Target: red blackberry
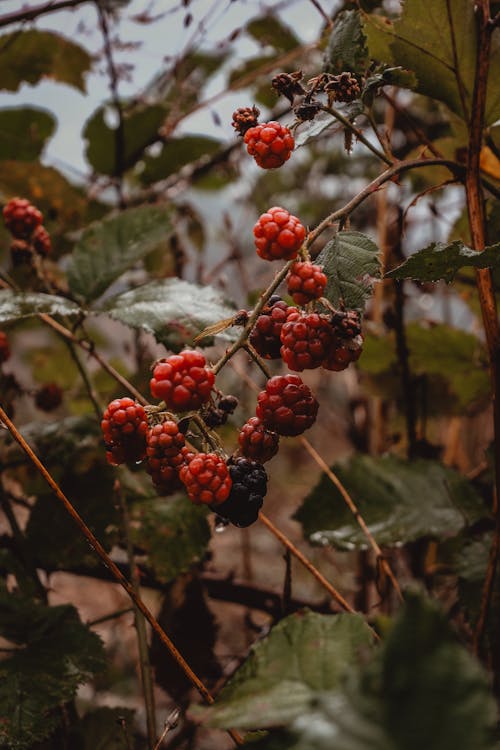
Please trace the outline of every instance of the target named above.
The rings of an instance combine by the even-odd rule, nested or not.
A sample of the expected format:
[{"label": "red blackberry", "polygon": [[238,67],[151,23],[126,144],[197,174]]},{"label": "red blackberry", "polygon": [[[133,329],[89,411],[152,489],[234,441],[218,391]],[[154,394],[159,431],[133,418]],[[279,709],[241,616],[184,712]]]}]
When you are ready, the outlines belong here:
[{"label": "red blackberry", "polygon": [[124,463],[137,463],[146,457],[146,444],[147,420],[146,413],[142,405],[128,397],[112,400],[105,411],[101,423],[104,441],[107,451],[107,459],[110,464],[117,465]]},{"label": "red blackberry", "polygon": [[294,301],[300,305],[304,305],[313,300],[322,297],[327,283],[327,277],[323,272],[321,267],[310,262],[307,261],[303,262],[295,262],[291,268],[287,277],[287,283],[288,291]]},{"label": "red blackberry", "polygon": [[27,200],[17,197],[12,199],[3,207],[3,215],[6,228],[10,231],[13,236],[17,238],[25,238],[30,236],[37,227],[42,224],[43,216],[41,212]]},{"label": "red blackberry", "polygon": [[4,331],[0,331],[0,364],[8,360],[10,356],[10,349],[7,336]]},{"label": "red blackberry", "polygon": [[179,470],[185,464],[188,457],[186,454],[188,450],[185,445],[185,439],[176,422],[172,420],[167,420],[147,430],[146,436],[147,472],[151,475],[153,483],[160,493],[167,495],[182,487],[179,477]]},{"label": "red blackberry", "polygon": [[248,340],[262,358],[269,359],[279,359],[281,343],[280,337],[282,326],[291,314],[296,312],[296,308],[288,306],[289,305],[278,297],[271,297],[268,303],[263,309],[257,320]]},{"label": "red blackberry", "polygon": [[281,335],[281,357],[290,369],[299,372],[305,369],[313,369],[319,367],[328,355],[334,343],[333,332],[328,318],[317,313],[305,314],[296,311],[295,315],[290,315],[286,323],[282,326]]},{"label": "red blackberry", "polygon": [[243,426],[240,431],[238,438],[241,453],[247,458],[263,463],[267,462],[278,452],[279,444],[279,435],[266,428],[258,417],[251,417]]},{"label": "red blackberry", "polygon": [[153,397],[165,401],[167,407],[175,410],[184,411],[197,409],[209,399],[215,378],[211,370],[206,367],[206,361],[204,355],[194,350],[186,350],[177,355],[173,355],[157,363],[153,372],[153,377],[150,382],[150,386]]},{"label": "red blackberry", "polygon": [[35,404],[41,410],[49,412],[59,407],[62,402],[63,394],[60,386],[56,383],[48,383],[40,388],[35,395]]},{"label": "red blackberry", "polygon": [[246,145],[248,153],[253,156],[256,162],[261,168],[268,169],[280,167],[288,160],[294,148],[295,142],[290,130],[286,127],[275,121],[271,121],[267,123],[262,123],[248,129],[244,135],[244,141]]},{"label": "red blackberry", "polygon": [[258,255],[265,260],[290,260],[295,258],[305,238],[305,229],[297,217],[290,214],[287,210],[280,207],[273,207],[261,215],[254,227],[253,232],[255,239],[255,244]]},{"label": "red blackberry", "polygon": [[331,317],[331,323],[336,335],[342,339],[353,339],[361,333],[361,318],[359,313],[354,310],[348,310],[346,311],[336,311]]},{"label": "red blackberry", "polygon": [[229,472],[224,459],[215,453],[198,453],[188,463],[181,467],[179,474],[181,480],[185,486],[189,497],[194,504],[209,504],[218,505],[222,503],[228,498],[232,484]]},{"label": "red blackberry", "polygon": [[34,230],[32,237],[32,243],[35,250],[38,254],[46,258],[50,253],[52,247],[50,235],[47,231],[44,226],[40,225]]},{"label": "red blackberry", "polygon": [[214,509],[217,515],[239,527],[247,527],[256,521],[267,491],[267,475],[262,465],[244,458],[236,458],[228,464],[229,473],[231,478],[232,484],[228,499],[221,504],[216,505]]},{"label": "red blackberry", "polygon": [[322,363],[323,368],[334,371],[341,371],[347,368],[350,363],[358,360],[362,353],[363,337],[359,335],[351,339],[342,340],[337,339],[329,354]]},{"label": "red blackberry", "polygon": [[316,418],[319,406],[317,401],[308,386],[296,375],[286,375],[284,376],[275,376],[269,379],[265,390],[259,393],[256,414],[267,428],[285,436],[297,436],[313,425]]}]

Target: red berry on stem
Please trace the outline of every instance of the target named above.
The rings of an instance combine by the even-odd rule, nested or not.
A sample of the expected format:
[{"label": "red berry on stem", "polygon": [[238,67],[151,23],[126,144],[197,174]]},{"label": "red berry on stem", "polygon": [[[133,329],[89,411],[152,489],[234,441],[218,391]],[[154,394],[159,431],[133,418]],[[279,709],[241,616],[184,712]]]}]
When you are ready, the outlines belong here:
[{"label": "red berry on stem", "polygon": [[49,255],[52,247],[50,235],[47,231],[44,226],[40,225],[33,231],[32,240],[33,246],[36,252],[40,255],[45,257]]},{"label": "red berry on stem", "polygon": [[14,237],[19,238],[29,237],[37,227],[42,224],[43,216],[41,212],[27,200],[17,197],[12,199],[3,207],[3,214],[5,225]]},{"label": "red berry on stem", "polygon": [[316,313],[306,314],[296,311],[296,313],[289,316],[287,322],[283,324],[280,337],[282,344],[280,352],[283,360],[291,370],[300,372],[306,369],[313,369],[319,367],[328,355],[334,343],[333,332],[328,318]]},{"label": "red berry on stem", "polygon": [[285,436],[297,436],[313,425],[317,415],[319,405],[309,387],[296,375],[286,375],[284,376],[275,376],[269,379],[264,390],[259,393],[256,414],[267,428]]},{"label": "red berry on stem", "polygon": [[177,355],[173,355],[157,363],[153,372],[153,377],[150,382],[150,386],[153,397],[165,401],[168,408],[181,411],[193,410],[197,409],[204,403],[208,401],[215,379],[213,372],[206,367],[206,359],[202,353],[192,350],[186,350]]},{"label": "red berry on stem", "polygon": [[244,138],[248,153],[253,156],[256,162],[261,168],[268,169],[276,168],[282,166],[289,158],[294,148],[295,142],[290,130],[276,121],[269,121],[271,122],[258,124],[245,131]]},{"label": "red berry on stem", "polygon": [[178,424],[172,420],[166,420],[165,422],[155,425],[147,431],[146,437],[147,469],[152,478],[153,483],[160,493],[167,495],[182,487],[179,475],[180,468],[186,463],[187,459],[192,457],[185,445],[184,435],[179,431]]},{"label": "red berry on stem", "polygon": [[279,444],[279,434],[266,428],[258,417],[251,417],[243,426],[240,431],[238,438],[241,453],[247,458],[263,463],[267,462],[278,452]]},{"label": "red berry on stem", "polygon": [[146,457],[146,433],[148,428],[146,413],[142,405],[128,397],[112,400],[105,411],[101,423],[104,441],[107,449],[107,461],[113,465],[118,465],[124,463],[137,463]]},{"label": "red berry on stem", "polygon": [[7,336],[4,331],[0,331],[0,364],[8,360],[10,356],[10,349]]},{"label": "red berry on stem", "polygon": [[189,497],[194,504],[209,504],[217,505],[222,503],[228,498],[232,484],[228,468],[223,458],[214,453],[198,453],[185,465],[180,470],[179,475],[186,488]]},{"label": "red berry on stem", "polygon": [[356,335],[353,339],[345,340],[337,339],[329,354],[322,363],[323,368],[334,371],[341,371],[347,368],[351,362],[355,362],[360,358],[362,351],[363,339],[362,335]]},{"label": "red berry on stem", "polygon": [[271,304],[271,300],[263,309],[257,320],[248,340],[262,358],[269,359],[279,359],[281,343],[280,336],[282,327],[292,313],[296,313],[297,309],[288,305],[283,300],[279,299]]},{"label": "red berry on stem", "polygon": [[305,229],[297,217],[290,214],[287,210],[280,207],[273,207],[260,216],[253,230],[256,249],[259,256],[266,260],[290,260],[295,258],[305,238]]},{"label": "red berry on stem", "polygon": [[313,300],[322,297],[327,283],[327,276],[322,272],[322,267],[307,261],[303,262],[295,262],[291,268],[287,277],[287,283],[288,291],[294,301],[300,305],[304,305]]},{"label": "red berry on stem", "polygon": [[60,386],[56,383],[48,383],[40,388],[35,395],[35,404],[41,410],[49,412],[57,408],[62,402],[63,395]]}]

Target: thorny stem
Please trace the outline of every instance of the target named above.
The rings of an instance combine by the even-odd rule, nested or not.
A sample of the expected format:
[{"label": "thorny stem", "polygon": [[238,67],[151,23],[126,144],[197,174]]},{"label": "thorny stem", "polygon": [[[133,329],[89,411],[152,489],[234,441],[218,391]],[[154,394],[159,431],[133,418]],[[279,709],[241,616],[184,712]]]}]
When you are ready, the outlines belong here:
[{"label": "thorny stem", "polygon": [[[147,637],[146,622],[143,615],[136,605],[134,605],[134,621],[137,637],[139,656],[139,662],[146,715],[147,732],[149,745],[153,746],[156,740],[156,722],[152,670],[150,661]],[[122,529],[130,572],[130,579],[132,587],[137,597],[140,597],[140,577],[135,563],[134,552],[130,532],[130,521],[128,508],[118,479],[115,484],[115,492],[121,512],[122,522]]]},{"label": "thorny stem", "polygon": [[[91,546],[102,561],[110,571],[114,578],[122,587],[147,620],[162,642],[204,700],[210,705],[214,702],[214,698],[177,649],[143,601],[135,592],[132,586],[106,552],[101,544],[89,528],[43,464],[9,418],[1,405],[0,407],[0,419],[6,426],[13,437],[27,455],[37,470],[63,505]],[[228,730],[236,745],[241,745],[243,741],[239,734],[233,730]]]},{"label": "thorny stem", "polygon": [[380,150],[369,141],[358,128],[357,128],[343,115],[336,109],[334,107],[324,105],[321,109],[331,115],[348,129],[357,139],[359,141],[365,145],[372,153],[389,166],[390,166],[395,162],[387,154]]}]

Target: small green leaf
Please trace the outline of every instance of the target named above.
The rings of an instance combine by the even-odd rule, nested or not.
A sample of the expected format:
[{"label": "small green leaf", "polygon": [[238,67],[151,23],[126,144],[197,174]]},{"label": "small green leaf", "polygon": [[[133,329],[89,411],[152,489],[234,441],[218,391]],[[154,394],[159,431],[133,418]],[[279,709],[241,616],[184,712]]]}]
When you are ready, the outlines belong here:
[{"label": "small green leaf", "polygon": [[291,722],[297,715],[307,714],[320,693],[338,688],[349,668],[370,651],[373,643],[373,636],[362,616],[352,614],[322,615],[306,611],[289,616],[276,625],[268,636],[254,646],[247,660],[219,695],[215,706],[202,710],[211,725],[226,728],[233,726],[245,728],[267,728]]},{"label": "small green leaf", "polygon": [[360,13],[352,9],[340,12],[336,17],[333,29],[330,36],[325,56],[325,72],[336,74],[346,71],[360,75],[364,73],[368,65],[369,60],[366,39],[363,29]]},{"label": "small green leaf", "polygon": [[8,108],[0,110],[0,160],[8,159],[13,156],[19,161],[29,161],[37,159],[40,155],[48,138],[51,137],[56,127],[56,121],[52,114],[44,110],[31,107],[23,107],[21,108]]},{"label": "small green leaf", "polygon": [[386,273],[385,277],[400,279],[413,279],[421,281],[437,281],[442,279],[450,283],[458,271],[465,267],[500,269],[500,243],[487,247],[480,253],[464,245],[459,239],[449,244],[437,242],[433,243],[412,255],[398,267]]},{"label": "small green leaf", "polygon": [[24,82],[34,85],[46,77],[65,83],[85,92],[84,74],[90,70],[92,59],[88,52],[73,42],[54,32],[32,29],[25,31],[17,31],[0,36],[0,47],[2,51],[2,65],[0,71],[0,88],[9,91],[17,91]]},{"label": "small green leaf", "polygon": [[75,609],[70,606],[48,607],[0,588],[0,635],[21,647],[12,651],[10,657],[0,659],[0,746],[16,750],[26,750],[36,742],[49,735],[62,718],[62,712],[54,710],[73,698],[79,685],[85,682],[95,673],[103,669],[105,660],[102,644],[99,637],[82,624]]},{"label": "small green leaf", "polygon": [[288,52],[296,48],[300,43],[294,32],[274,15],[269,14],[262,17],[251,20],[246,27],[246,32],[262,46],[271,46],[278,52]]},{"label": "small green leaf", "polygon": [[205,554],[211,535],[205,511],[188,501],[184,495],[173,498],[159,498],[151,487],[151,493],[154,497],[145,501],[141,501],[134,506],[132,516],[135,523],[132,529],[132,538],[135,544],[145,550],[148,557],[148,565],[154,572],[156,578],[163,582],[168,582],[187,570]]},{"label": "small green leaf", "polygon": [[[400,545],[426,536],[438,539],[459,533],[461,529],[488,515],[484,502],[469,482],[454,471],[430,460],[419,459],[409,462],[394,456],[372,457],[358,454],[346,462],[333,465],[333,470],[356,503],[370,531],[381,545]],[[331,545],[340,550],[367,549],[367,540],[352,514],[345,504],[339,491],[324,474],[293,517],[302,524],[304,533],[313,544]]]},{"label": "small green leaf", "polygon": [[[234,315],[235,309],[226,302],[221,293],[209,286],[202,287],[176,278],[152,282],[107,301],[102,311],[132,328],[140,328],[153,334],[159,342],[164,343],[167,348],[178,350],[188,343],[192,343],[194,337],[207,327]],[[229,329],[224,334],[225,338],[231,334]],[[208,344],[205,339],[202,344]]]},{"label": "small green leaf", "polygon": [[343,305],[349,309],[363,310],[366,302],[371,296],[374,280],[380,277],[380,266],[379,251],[375,243],[362,233],[353,231],[344,231],[336,234],[333,240],[326,245],[316,260],[317,265],[323,265],[328,281],[324,296],[336,307]]},{"label": "small green leaf", "polygon": [[83,233],[74,249],[68,271],[68,278],[72,292],[81,297],[88,302],[96,299],[120,276],[135,263],[143,258],[167,238],[171,230],[169,211],[162,206],[142,206],[122,212],[90,225]]},{"label": "small green leaf", "polygon": [[27,292],[16,292],[9,290],[0,290],[0,324],[12,323],[18,320],[35,316],[40,313],[45,313],[53,316],[58,315],[69,316],[78,315],[81,311],[80,307],[72,301],[56,295],[51,295],[43,293]]},{"label": "small green leaf", "polygon": [[167,110],[161,106],[153,106],[136,108],[129,112],[125,108],[123,115],[123,131],[122,162],[118,165],[117,154],[118,141],[117,136],[117,128],[111,127],[106,121],[105,115],[110,106],[106,105],[98,108],[86,122],[83,132],[83,137],[87,143],[85,155],[90,165],[96,172],[106,175],[118,175],[120,166],[122,172],[127,170],[143,157],[146,147],[159,140],[159,130],[167,115]]},{"label": "small green leaf", "polygon": [[188,135],[170,139],[164,143],[160,152],[157,156],[146,156],[144,160],[144,167],[140,174],[140,179],[143,184],[148,184],[163,179],[177,172],[184,166],[192,163],[204,156],[208,157],[220,150],[221,142],[214,138],[206,136]]}]

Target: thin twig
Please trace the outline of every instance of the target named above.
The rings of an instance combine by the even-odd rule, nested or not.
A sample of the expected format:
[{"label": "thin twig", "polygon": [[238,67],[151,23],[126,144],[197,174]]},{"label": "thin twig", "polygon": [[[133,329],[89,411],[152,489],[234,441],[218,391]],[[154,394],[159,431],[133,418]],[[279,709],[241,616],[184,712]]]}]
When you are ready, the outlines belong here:
[{"label": "thin twig", "polygon": [[[126,607],[95,619],[87,622],[88,627],[93,627],[107,622],[112,620],[121,618],[124,615],[130,613],[134,611],[133,607]],[[60,570],[57,572],[61,572]]]},{"label": "thin twig", "polygon": [[365,145],[372,153],[389,166],[390,166],[395,162],[387,154],[380,150],[369,141],[358,128],[357,128],[343,115],[334,107],[326,105],[320,108],[331,115],[342,124],[351,132],[355,135],[356,139]]},{"label": "thin twig", "polygon": [[64,340],[68,348],[70,354],[82,378],[88,396],[93,406],[98,422],[100,422],[102,418],[102,409],[100,405],[98,396],[93,386],[87,369],[80,359],[73,343],[66,338]]},{"label": "thin twig", "polygon": [[0,16],[0,28],[17,23],[24,23],[33,20],[42,15],[70,8],[74,8],[91,0],[55,0],[44,4],[29,8],[24,9]]},{"label": "thin twig", "polygon": [[[214,698],[204,684],[194,672],[162,628],[141,598],[137,596],[133,588],[107,553],[104,548],[89,528],[43,464],[9,418],[2,406],[0,406],[0,419],[6,426],[13,437],[27,455],[37,470],[63,505],[89,543],[101,560],[111,572],[115,580],[119,583],[142,613],[176,662],[205,701],[209,704],[214,703]],[[233,730],[227,730],[237,745],[241,745],[243,741],[238,733]]]},{"label": "thin twig", "polygon": [[181,712],[179,708],[175,708],[169,714],[165,721],[164,728],[158,740],[155,744],[153,750],[159,750],[162,743],[168,732],[177,727],[179,717]]}]

